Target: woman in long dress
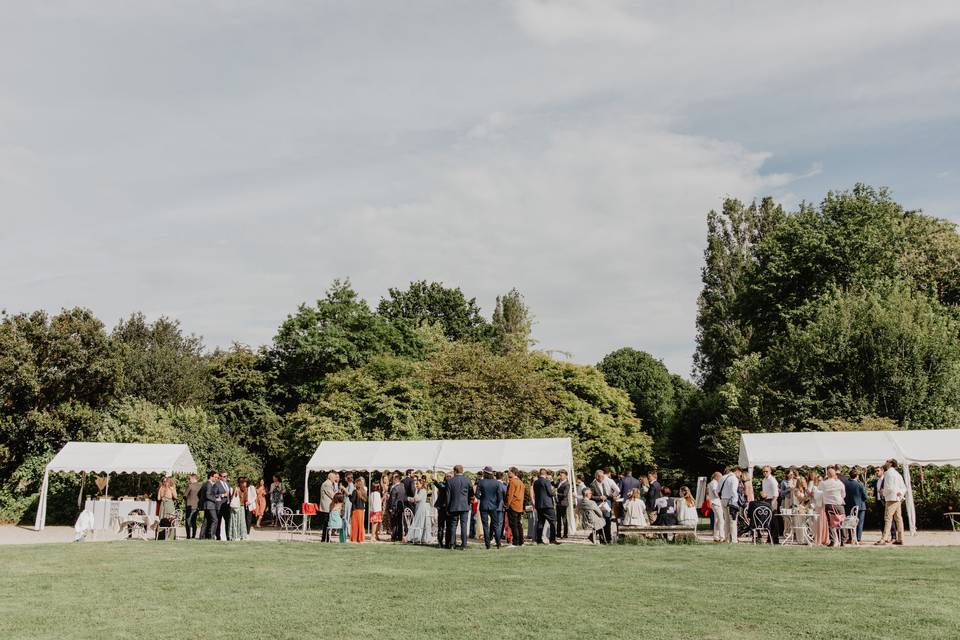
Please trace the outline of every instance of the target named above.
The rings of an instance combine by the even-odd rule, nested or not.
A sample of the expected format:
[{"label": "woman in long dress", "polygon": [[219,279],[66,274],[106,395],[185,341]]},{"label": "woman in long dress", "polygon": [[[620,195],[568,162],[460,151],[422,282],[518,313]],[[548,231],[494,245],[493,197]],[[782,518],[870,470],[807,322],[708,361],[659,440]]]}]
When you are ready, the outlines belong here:
[{"label": "woman in long dress", "polygon": [[172,477],[164,476],[159,486],[157,498],[160,504],[159,515],[160,519],[171,517],[176,514],[176,507],[175,502],[177,494]]},{"label": "woman in long dress", "polygon": [[247,498],[247,484],[242,480],[232,491],[230,503],[230,509],[231,513],[229,521],[229,526],[227,530],[227,539],[231,541],[239,540],[243,540],[247,538],[244,504]]},{"label": "woman in long dress", "polygon": [[815,472],[812,485],[809,488],[812,498],[811,502],[816,518],[813,530],[814,544],[819,545],[825,545],[829,543],[829,528],[823,502],[823,493],[820,486],[822,480],[820,474]]},{"label": "woman in long dress", "polygon": [[427,492],[425,488],[423,478],[417,480],[416,484],[415,503],[415,510],[413,519],[405,537],[405,541],[417,544],[432,544],[434,540],[432,531],[431,508],[427,500]]},{"label": "woman in long dress", "polygon": [[364,515],[367,505],[368,497],[364,479],[359,476],[356,481],[354,490],[351,496],[352,505],[349,538],[350,542],[354,542],[361,543],[365,542]]},{"label": "woman in long dress", "polygon": [[261,478],[256,489],[256,499],[255,514],[257,518],[256,523],[258,530],[261,526],[261,522],[266,509],[266,489],[264,480]]}]

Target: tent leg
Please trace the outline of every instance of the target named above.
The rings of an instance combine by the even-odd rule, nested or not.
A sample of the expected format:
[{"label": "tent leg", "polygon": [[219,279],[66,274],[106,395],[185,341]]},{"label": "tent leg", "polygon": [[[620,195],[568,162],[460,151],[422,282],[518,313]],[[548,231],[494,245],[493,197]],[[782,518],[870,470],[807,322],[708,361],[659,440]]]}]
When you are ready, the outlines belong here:
[{"label": "tent leg", "polygon": [[[367,534],[371,533],[372,529],[372,524],[369,519],[369,513],[370,515],[369,506],[370,494],[373,489],[372,480],[372,471],[368,470],[367,502],[367,514],[366,518],[367,520],[366,524]],[[372,539],[371,537],[371,542],[376,542]]]},{"label": "tent leg", "polygon": [[906,487],[906,507],[909,524],[909,528],[911,536],[916,536],[916,514],[912,488],[910,464],[904,463],[904,476]]},{"label": "tent leg", "polygon": [[88,472],[84,471],[81,478],[81,485],[78,496],[78,507],[79,509],[82,505],[83,492],[84,490],[86,477]]},{"label": "tent leg", "polygon": [[577,533],[576,512],[576,477],[574,473],[574,468],[572,465],[569,470],[569,477],[568,488],[569,494],[567,512],[567,527],[570,533]]},{"label": "tent leg", "polygon": [[35,530],[40,531],[44,529],[45,525],[46,510],[49,475],[49,470],[45,470],[41,487],[40,495],[35,524]]},{"label": "tent leg", "polygon": [[308,468],[305,472],[305,477],[303,498],[302,503],[309,503],[309,494],[308,483],[310,471]]}]

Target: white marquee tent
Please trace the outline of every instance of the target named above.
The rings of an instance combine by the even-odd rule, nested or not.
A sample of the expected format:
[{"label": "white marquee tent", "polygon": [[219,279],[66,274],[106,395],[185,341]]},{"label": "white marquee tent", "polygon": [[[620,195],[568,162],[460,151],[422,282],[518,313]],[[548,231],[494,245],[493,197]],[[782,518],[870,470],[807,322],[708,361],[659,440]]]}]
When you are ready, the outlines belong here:
[{"label": "white marquee tent", "polygon": [[149,444],[68,442],[45,468],[35,526],[36,531],[42,530],[45,525],[49,476],[51,472],[132,473],[196,473],[197,469],[188,446],[184,444]]},{"label": "white marquee tent", "polygon": [[772,467],[803,466],[825,466],[830,464],[876,466],[893,457],[902,465],[907,488],[906,503],[910,529],[914,533],[916,517],[909,466],[940,465],[960,466],[960,429],[944,429],[942,430],[763,433],[742,434],[739,455],[739,465],[751,471],[755,467],[768,465]]},{"label": "white marquee tent", "polygon": [[[567,470],[571,479],[575,479],[571,443],[569,438],[547,438],[543,439],[390,441],[322,441],[306,466],[304,502],[309,502],[308,480],[311,471],[347,470],[368,472],[390,470],[451,471],[455,465],[462,465],[465,471],[479,472],[487,465],[499,471],[514,467],[522,471],[532,471],[542,468]],[[568,506],[571,529],[575,528],[572,499]]]}]

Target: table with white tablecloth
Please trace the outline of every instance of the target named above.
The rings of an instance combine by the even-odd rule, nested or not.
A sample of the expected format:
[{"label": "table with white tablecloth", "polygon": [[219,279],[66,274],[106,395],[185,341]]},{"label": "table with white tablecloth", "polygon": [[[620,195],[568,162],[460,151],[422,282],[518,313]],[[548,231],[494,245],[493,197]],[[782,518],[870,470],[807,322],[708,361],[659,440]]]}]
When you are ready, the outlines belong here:
[{"label": "table with white tablecloth", "polygon": [[117,512],[120,523],[128,520],[129,511],[140,509],[146,514],[152,515],[156,514],[157,504],[154,500],[87,500],[85,504],[85,510],[93,513],[94,530],[104,530],[117,527],[117,523],[111,521],[111,505],[117,505]]}]

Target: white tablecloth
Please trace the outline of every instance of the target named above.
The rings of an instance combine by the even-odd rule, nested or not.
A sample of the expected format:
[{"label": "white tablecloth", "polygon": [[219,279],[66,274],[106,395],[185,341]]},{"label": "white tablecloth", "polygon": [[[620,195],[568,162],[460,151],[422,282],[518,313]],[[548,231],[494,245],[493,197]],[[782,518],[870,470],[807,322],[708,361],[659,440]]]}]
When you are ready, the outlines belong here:
[{"label": "white tablecloth", "polygon": [[111,523],[110,519],[111,505],[114,504],[118,505],[118,514],[121,522],[127,520],[127,516],[131,510],[140,509],[150,515],[156,514],[156,502],[152,500],[145,501],[135,500],[87,500],[85,504],[85,511],[93,513],[94,530],[104,530],[116,527],[116,523]]}]

